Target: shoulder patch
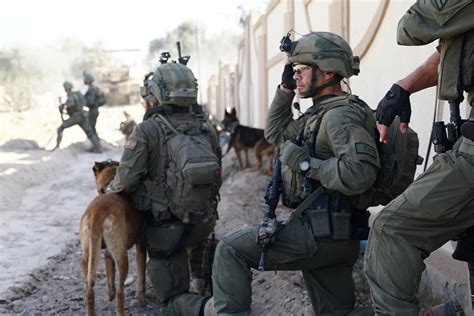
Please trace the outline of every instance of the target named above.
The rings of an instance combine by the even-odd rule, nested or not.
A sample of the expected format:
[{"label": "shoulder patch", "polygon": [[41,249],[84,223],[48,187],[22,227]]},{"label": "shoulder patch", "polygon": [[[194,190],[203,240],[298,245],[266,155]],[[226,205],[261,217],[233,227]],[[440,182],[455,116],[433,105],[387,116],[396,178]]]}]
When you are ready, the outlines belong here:
[{"label": "shoulder patch", "polygon": [[370,156],[374,158],[377,158],[376,151],[376,149],[372,146],[365,143],[355,143],[355,148],[357,153],[360,154],[364,154]]},{"label": "shoulder patch", "polygon": [[448,0],[432,0],[433,3],[435,7],[439,10],[440,10],[444,7]]},{"label": "shoulder patch", "polygon": [[136,147],[137,143],[137,141],[132,139],[128,139],[130,140],[127,140],[124,147],[128,149],[132,150]]}]

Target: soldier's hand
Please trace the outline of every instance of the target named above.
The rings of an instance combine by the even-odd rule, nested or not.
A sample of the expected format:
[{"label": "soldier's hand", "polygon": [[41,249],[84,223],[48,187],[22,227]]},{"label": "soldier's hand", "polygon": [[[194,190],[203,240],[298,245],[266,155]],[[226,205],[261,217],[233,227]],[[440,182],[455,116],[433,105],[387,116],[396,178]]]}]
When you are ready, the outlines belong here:
[{"label": "soldier's hand", "polygon": [[265,243],[269,243],[271,240],[276,231],[277,227],[277,223],[276,218],[272,219],[266,216],[265,215],[258,229],[257,244],[262,245]]},{"label": "soldier's hand", "polygon": [[288,140],[280,146],[281,153],[280,159],[282,163],[287,165],[290,168],[295,171],[299,171],[299,163],[310,158],[309,154],[306,148],[299,146],[295,144],[292,141]]},{"label": "soldier's hand", "polygon": [[296,88],[296,83],[295,79],[293,79],[294,72],[291,64],[286,64],[288,65],[285,65],[282,75],[281,82],[284,88],[291,90],[295,90]]},{"label": "soldier's hand", "polygon": [[400,86],[394,83],[383,99],[379,103],[376,112],[377,127],[378,127],[380,134],[380,141],[386,144],[388,137],[388,126],[390,126],[396,115],[400,116],[400,129],[402,133],[405,133],[408,127],[408,123],[410,122],[411,111],[410,96],[410,92],[404,89]]}]

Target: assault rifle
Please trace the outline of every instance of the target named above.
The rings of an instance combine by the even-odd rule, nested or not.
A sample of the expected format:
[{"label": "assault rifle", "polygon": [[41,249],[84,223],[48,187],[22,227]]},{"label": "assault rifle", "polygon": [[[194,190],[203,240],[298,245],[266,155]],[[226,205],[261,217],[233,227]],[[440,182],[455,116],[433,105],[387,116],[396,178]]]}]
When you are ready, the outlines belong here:
[{"label": "assault rifle", "polygon": [[275,157],[273,173],[272,178],[267,186],[265,197],[265,202],[268,206],[257,234],[256,243],[262,247],[262,250],[259,262],[258,269],[260,271],[264,271],[264,268],[266,253],[270,246],[277,229],[277,224],[275,211],[279,201],[280,195],[282,191],[283,179],[282,181],[280,156],[278,153]]},{"label": "assault rifle", "polygon": [[218,241],[215,237],[215,233],[213,232],[206,242],[204,251],[202,265],[202,269],[204,282],[204,290],[206,295],[210,294],[211,297],[213,293],[212,282],[212,268],[215,252],[218,242]]},{"label": "assault rifle", "polygon": [[440,154],[452,149],[457,140],[462,136],[461,127],[465,121],[461,118],[460,113],[460,103],[462,100],[461,98],[460,100],[449,102],[450,112],[450,122],[446,124],[442,121],[438,121],[433,123],[432,135],[432,141],[436,153]]}]

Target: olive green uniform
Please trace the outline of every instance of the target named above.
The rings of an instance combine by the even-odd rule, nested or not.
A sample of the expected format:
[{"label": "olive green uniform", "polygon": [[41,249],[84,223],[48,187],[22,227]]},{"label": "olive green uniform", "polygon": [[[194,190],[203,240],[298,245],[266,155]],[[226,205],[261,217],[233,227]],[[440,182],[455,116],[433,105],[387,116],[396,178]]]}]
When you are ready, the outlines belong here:
[{"label": "olive green uniform", "polygon": [[[423,261],[434,251],[470,227],[474,225],[474,142],[462,137],[453,150],[437,156],[431,166],[401,195],[384,208],[374,221],[369,240],[365,260],[365,271],[368,278],[375,310],[378,315],[418,315],[419,309],[416,297],[422,271],[426,268]],[[474,5],[472,1],[420,1],[411,7],[398,24],[398,42],[403,45],[423,45],[439,38],[441,58],[438,86],[440,99],[455,101],[459,95],[458,88],[468,91],[468,102],[472,107],[474,100],[474,93],[466,87],[473,86],[474,74],[474,58],[472,54],[474,43]],[[471,110],[471,119],[474,118]]]},{"label": "olive green uniform", "polygon": [[90,126],[88,121],[87,114],[83,109],[83,107],[85,104],[84,98],[79,91],[74,92],[70,91],[72,92],[68,92],[67,97],[65,104],[66,111],[69,117],[68,119],[64,120],[60,126],[57,130],[57,136],[56,147],[58,147],[62,139],[64,129],[68,128],[75,125],[79,125],[86,134],[89,139],[92,143],[95,149],[100,149],[100,144],[99,140],[93,130]]},{"label": "olive green uniform", "polygon": [[89,123],[95,134],[97,134],[96,128],[96,124],[99,113],[99,109],[98,100],[100,93],[100,89],[96,86],[90,84],[84,96],[86,102],[86,106],[87,106],[89,110],[88,113],[88,117]]},{"label": "olive green uniform", "polygon": [[[201,223],[193,225],[185,225],[177,218],[173,216],[165,201],[163,194],[165,187],[164,174],[163,174],[166,152],[160,141],[164,137],[162,129],[156,123],[156,113],[160,111],[160,107],[154,107],[145,114],[144,121],[138,125],[127,140],[117,173],[110,186],[111,192],[123,192],[130,195],[137,209],[146,212],[145,240],[150,259],[147,266],[147,273],[160,302],[178,301],[172,308],[179,310],[184,309],[183,315],[198,315],[204,297],[197,295],[189,294],[190,271],[193,277],[202,278],[202,266],[203,244],[213,230],[217,216],[216,212]],[[165,117],[172,123],[186,121],[191,122],[199,118],[188,112],[173,114]],[[209,125],[207,130],[212,143],[216,145],[216,155],[222,157],[214,129]]]},{"label": "olive green uniform", "polygon": [[[311,148],[311,167],[306,176],[320,182],[324,188],[354,197],[369,189],[375,180],[379,164],[378,153],[368,155],[357,151],[355,143],[363,143],[375,149],[373,134],[375,124],[373,116],[369,108],[361,105],[354,105],[349,102],[350,95],[346,94],[324,96],[315,100],[313,106],[298,120],[292,120],[291,105],[294,94],[287,94],[278,88],[267,117],[265,135],[269,142],[279,145],[287,139],[294,139],[305,124],[310,135],[312,114],[325,104],[337,102],[341,105],[328,111],[322,118],[319,131]],[[276,233],[276,238],[267,252],[265,263],[265,270],[302,270],[304,278],[314,310],[317,315],[347,315],[352,311],[355,300],[352,270],[359,253],[359,240],[345,240],[339,241],[329,238],[314,238],[307,210],[301,216],[291,215],[283,228]],[[251,298],[251,268],[257,268],[262,250],[255,242],[258,228],[250,228],[238,231],[225,238],[218,245],[213,267],[214,301],[216,312],[220,315],[246,315],[250,314]]]}]

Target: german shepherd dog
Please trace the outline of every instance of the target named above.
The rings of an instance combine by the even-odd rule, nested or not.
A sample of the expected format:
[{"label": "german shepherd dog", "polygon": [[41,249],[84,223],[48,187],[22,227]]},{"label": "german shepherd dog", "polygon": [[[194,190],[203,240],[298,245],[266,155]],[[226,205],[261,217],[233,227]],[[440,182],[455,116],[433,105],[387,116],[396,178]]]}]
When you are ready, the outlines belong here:
[{"label": "german shepherd dog", "polygon": [[[273,168],[273,158],[275,151],[275,147],[264,139],[264,130],[241,125],[237,117],[235,107],[229,112],[225,111],[224,119],[221,122],[225,130],[230,132],[230,138],[228,147],[226,153],[227,154],[233,146],[241,169],[249,167],[248,149],[255,149],[256,165],[255,169],[259,170],[262,166],[262,157],[267,154],[270,164],[268,171],[271,173]],[[242,149],[245,153],[245,167],[244,165],[240,153]]]},{"label": "german shepherd dog", "polygon": [[[146,251],[143,237],[144,217],[141,212],[136,211],[127,197],[114,193],[103,193],[105,188],[113,178],[119,163],[111,160],[96,162],[92,169],[95,177],[97,189],[99,193],[88,205],[80,221],[80,239],[82,250],[82,269],[86,279],[88,311],[87,315],[94,315],[94,289],[97,269],[100,258],[101,249],[106,249],[104,257],[107,279],[109,298],[112,302],[115,296],[117,300],[117,315],[124,315],[124,285],[128,272],[128,256],[127,252],[134,244],[136,248],[136,255],[138,275],[137,288],[137,298],[142,304],[146,304],[145,291],[145,279]],[[118,270],[118,289],[115,288],[115,266]]]}]

